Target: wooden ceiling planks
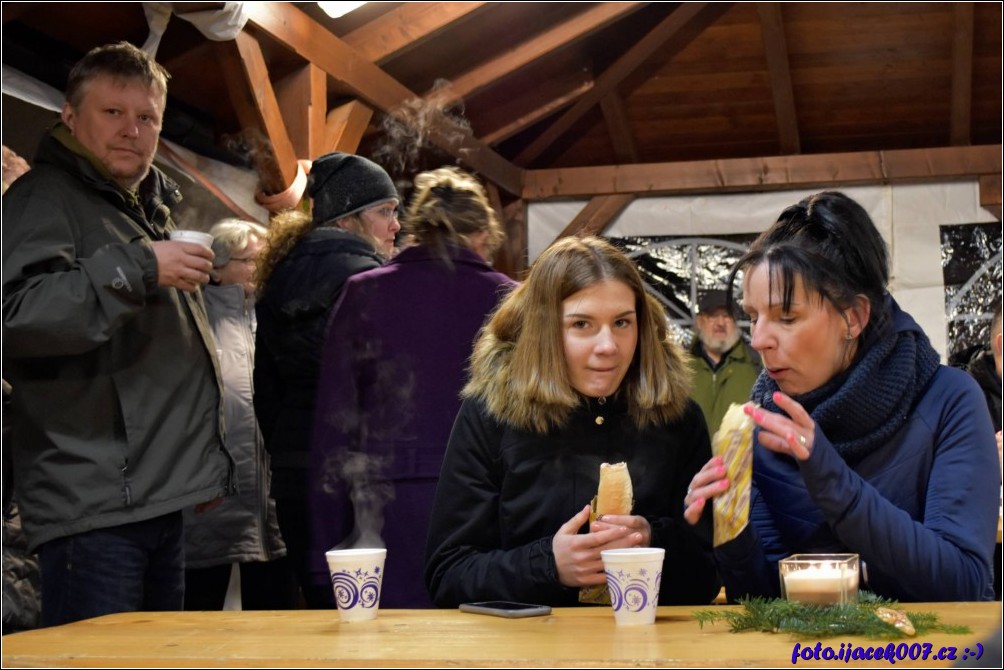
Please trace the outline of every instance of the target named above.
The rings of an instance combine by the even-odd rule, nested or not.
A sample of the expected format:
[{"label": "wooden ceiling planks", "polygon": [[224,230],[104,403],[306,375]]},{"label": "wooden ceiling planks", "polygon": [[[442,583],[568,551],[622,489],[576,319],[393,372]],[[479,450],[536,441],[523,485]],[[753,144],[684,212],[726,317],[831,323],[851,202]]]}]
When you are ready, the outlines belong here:
[{"label": "wooden ceiling planks", "polygon": [[[256,116],[258,126],[283,124],[294,155],[377,143],[385,118],[444,78],[453,83],[452,96],[472,129],[459,144],[444,129],[436,144],[512,197],[589,197],[615,194],[631,183],[642,192],[676,192],[795,187],[822,179],[923,179],[937,173],[949,178],[965,165],[999,175],[1000,167],[964,154],[954,163],[936,152],[953,146],[983,155],[983,147],[1001,148],[1001,3],[710,3],[702,9],[716,12],[672,37],[650,35],[653,27],[691,20],[703,3],[427,3],[374,3],[342,19],[322,18],[313,3],[248,3],[252,21],[245,31],[257,41],[257,53],[234,61],[214,57],[215,47],[184,19],[171,19],[158,54],[174,74],[170,104],[204,120],[217,139],[238,131]],[[141,3],[3,3],[4,57],[49,41],[36,60],[51,55],[67,64],[95,44],[124,38],[141,45],[147,34]],[[873,173],[877,159],[921,161],[914,172]],[[221,95],[235,63],[246,90],[235,104]],[[274,104],[257,88],[261,81],[274,87]],[[554,185],[555,174],[572,181]]]}]

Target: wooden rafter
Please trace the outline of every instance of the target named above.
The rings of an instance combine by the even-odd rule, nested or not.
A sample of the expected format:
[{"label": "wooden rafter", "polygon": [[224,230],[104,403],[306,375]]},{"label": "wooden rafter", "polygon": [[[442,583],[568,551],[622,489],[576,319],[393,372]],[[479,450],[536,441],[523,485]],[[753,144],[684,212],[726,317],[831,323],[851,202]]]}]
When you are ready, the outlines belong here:
[{"label": "wooden rafter", "polygon": [[502,246],[497,252],[493,267],[516,279],[522,279],[526,269],[527,233],[527,202],[521,199],[511,202],[498,212],[505,228],[506,238]]},{"label": "wooden rafter", "polygon": [[297,157],[312,159],[325,153],[325,140],[327,108],[327,81],[326,74],[314,65],[308,63],[275,84],[277,99],[285,121],[290,139]]},{"label": "wooden rafter", "polygon": [[574,219],[565,228],[556,239],[574,235],[580,236],[597,235],[602,234],[629,205],[634,199],[634,194],[616,194],[593,197]]},{"label": "wooden rafter", "polygon": [[378,64],[401,55],[423,43],[441,29],[449,25],[453,26],[488,3],[482,2],[408,2],[344,35],[342,39],[365,59]]},{"label": "wooden rafter", "polygon": [[613,91],[600,100],[601,107],[613,144],[615,158],[619,164],[636,163],[640,160],[633,134],[631,130],[629,120],[622,99],[617,91]]},{"label": "wooden rafter", "polygon": [[518,155],[514,162],[519,165],[526,165],[534,160],[566,132],[604,97],[658,49],[667,49],[674,53],[680,51],[707,27],[728,10],[732,3],[705,3],[689,2],[680,4],[671,14],[652,29],[634,46],[601,74],[594,87]]},{"label": "wooden rafter", "polygon": [[568,46],[617,20],[641,8],[648,3],[628,2],[603,2],[569,19],[558,26],[532,38],[497,57],[453,79],[449,88],[447,103],[468,97],[489,86],[503,77],[552,52]]},{"label": "wooden rafter", "polygon": [[263,190],[267,194],[280,193],[292,183],[297,171],[297,157],[283,120],[276,95],[270,82],[268,70],[259,44],[249,33],[241,32],[233,43],[219,43],[218,51],[231,99],[242,127],[255,129],[262,134],[262,138],[248,138],[266,140],[252,152]]},{"label": "wooden rafter", "polygon": [[972,2],[954,3],[954,32],[952,46],[951,119],[950,140],[952,145],[967,145],[971,143],[972,75],[973,59],[974,29],[974,10]]},{"label": "wooden rafter", "polygon": [[763,41],[768,68],[768,72],[778,127],[780,153],[785,154],[801,154],[800,140],[786,40],[783,23],[781,3],[773,2],[759,2],[757,5],[763,37]]},{"label": "wooden rafter", "polygon": [[340,151],[347,153],[356,153],[363,136],[373,115],[373,109],[358,101],[351,101],[331,110],[328,114],[325,152]]},{"label": "wooden rafter", "polygon": [[1002,146],[998,145],[770,157],[580,168],[529,170],[525,173],[524,198],[531,201],[553,198],[588,197],[605,194],[669,194],[750,191],[826,187],[854,184],[902,182],[1001,174]]},{"label": "wooden rafter", "polygon": [[[288,3],[272,2],[256,2],[245,5],[251,24],[266,33],[303,58],[311,62],[348,87],[358,96],[374,107],[406,123],[415,123],[403,106],[406,102],[418,100],[418,96],[373,63],[365,59],[343,41],[333,35],[304,13]],[[448,153],[511,193],[517,193],[521,190],[522,176],[521,170],[442,114],[433,114],[427,130],[429,139]]]},{"label": "wooden rafter", "polygon": [[529,109],[524,108],[518,115],[509,117],[507,122],[491,131],[480,135],[480,139],[487,144],[496,144],[524,130],[544,118],[579,99],[595,85],[594,80],[590,77],[583,79],[560,81],[553,79],[541,83],[541,87],[546,87],[552,90],[546,102],[535,104]]},{"label": "wooden rafter", "polygon": [[1000,172],[996,174],[981,175],[979,179],[980,205],[991,213],[1000,221],[1002,218],[1002,176]]}]

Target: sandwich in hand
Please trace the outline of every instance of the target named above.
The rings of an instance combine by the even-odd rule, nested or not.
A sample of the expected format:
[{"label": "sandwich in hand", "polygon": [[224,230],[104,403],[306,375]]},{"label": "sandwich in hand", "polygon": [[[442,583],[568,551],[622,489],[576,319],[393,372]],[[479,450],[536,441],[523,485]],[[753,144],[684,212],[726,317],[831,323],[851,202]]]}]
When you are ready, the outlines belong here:
[{"label": "sandwich in hand", "polygon": [[714,525],[713,544],[716,547],[735,538],[748,525],[752,466],[752,443],[754,423],[750,417],[745,414],[743,405],[733,403],[725,414],[720,427],[713,437],[712,444],[713,455],[722,457],[727,470],[726,475],[730,485],[728,490],[713,499],[713,521]]},{"label": "sandwich in hand", "polygon": [[[591,502],[590,524],[602,515],[627,515],[631,513],[633,506],[633,489],[629,471],[626,462],[622,462],[613,464],[601,463],[598,490],[596,495]],[[584,603],[603,604],[611,604],[606,584],[581,588],[579,594],[579,601]]]},{"label": "sandwich in hand", "polygon": [[601,463],[600,468],[599,482],[597,494],[592,501],[592,512],[590,516],[590,523],[598,517],[605,514],[618,515],[627,515],[631,513],[633,505],[633,487],[626,462],[621,462],[613,464]]}]

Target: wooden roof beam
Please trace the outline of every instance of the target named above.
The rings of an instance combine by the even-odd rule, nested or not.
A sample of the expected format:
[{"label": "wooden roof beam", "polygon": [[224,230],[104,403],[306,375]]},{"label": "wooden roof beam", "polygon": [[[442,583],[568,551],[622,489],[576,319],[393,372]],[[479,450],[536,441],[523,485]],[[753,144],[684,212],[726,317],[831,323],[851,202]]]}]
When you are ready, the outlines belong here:
[{"label": "wooden roof beam", "polygon": [[615,158],[619,164],[632,163],[638,163],[640,159],[633,133],[630,126],[628,116],[619,93],[615,90],[605,96],[600,102],[602,111],[613,143]]},{"label": "wooden roof beam", "polygon": [[954,29],[952,45],[951,117],[950,122],[950,143],[956,146],[971,144],[971,129],[972,85],[974,29],[974,10],[972,2],[953,3],[954,11]]},{"label": "wooden roof beam", "polygon": [[297,156],[284,123],[277,98],[270,81],[268,71],[260,45],[249,33],[241,32],[232,43],[220,41],[217,52],[220,56],[221,66],[231,99],[242,127],[259,130],[261,138],[246,138],[253,141],[264,140],[268,142],[255,147],[252,154],[264,194],[274,194],[284,191],[293,181],[297,172]]},{"label": "wooden roof beam", "polygon": [[632,194],[617,194],[593,197],[574,219],[561,232],[555,240],[574,235],[579,236],[598,235],[602,234],[636,197]]},{"label": "wooden roof beam", "polygon": [[327,116],[326,152],[335,151],[341,151],[347,153],[356,153],[366,130],[373,115],[373,110],[361,102],[357,101],[352,101],[331,110]]},{"label": "wooden roof beam", "polygon": [[532,126],[542,119],[553,114],[562,107],[572,103],[587,92],[595,83],[591,78],[584,81],[579,81],[566,88],[559,94],[519,116],[503,126],[481,136],[481,141],[487,144],[492,145],[508,139]]},{"label": "wooden roof beam", "polygon": [[486,2],[407,2],[377,18],[342,36],[342,40],[367,60],[379,64],[401,55],[419,46],[443,28],[458,23],[469,15],[485,6]]},{"label": "wooden roof beam", "polygon": [[757,9],[759,14],[768,71],[778,128],[780,154],[801,154],[800,142],[788,53],[783,24],[781,2],[758,2]]},{"label": "wooden roof beam", "polygon": [[909,182],[1000,174],[1002,163],[1002,145],[993,145],[788,156],[775,156],[756,158],[536,170],[526,170],[523,197],[531,201],[555,198],[587,198],[599,195],[626,194],[659,195],[814,188],[873,183]]},{"label": "wooden roof beam", "polygon": [[603,2],[563,22],[559,25],[511,49],[500,56],[453,79],[446,93],[448,97],[445,102],[450,103],[473,95],[513,72],[548,54],[568,46],[615,21],[624,17],[646,5],[638,2]]},{"label": "wooden roof beam", "polygon": [[527,209],[525,200],[518,199],[499,209],[501,200],[496,200],[498,194],[495,188],[495,196],[491,196],[493,188],[489,183],[488,187],[490,196],[506,232],[506,238],[496,254],[493,265],[497,270],[506,274],[515,279],[520,280],[524,278],[527,265]]},{"label": "wooden roof beam", "polygon": [[731,3],[709,3],[687,2],[679,5],[662,21],[600,75],[595,86],[516,157],[514,162],[519,165],[527,165],[538,157],[601,100],[657,50],[666,48],[674,54],[680,51],[731,7]]},{"label": "wooden roof beam", "polygon": [[[418,96],[373,63],[365,59],[349,46],[293,5],[282,2],[257,2],[245,4],[250,24],[269,35],[306,60],[311,62],[348,87],[359,97],[375,108],[405,123],[413,123],[404,106],[405,102],[419,100]],[[522,171],[444,115],[433,115],[428,132],[429,139],[449,154],[511,193],[519,193],[522,186]]]},{"label": "wooden roof beam", "polygon": [[289,136],[296,154],[300,158],[313,159],[327,152],[325,141],[327,108],[327,75],[317,67],[308,63],[275,84],[277,100],[287,127]]},{"label": "wooden roof beam", "polygon": [[980,205],[994,215],[999,222],[1002,218],[1002,177],[1001,173],[993,174],[981,175],[979,179]]}]

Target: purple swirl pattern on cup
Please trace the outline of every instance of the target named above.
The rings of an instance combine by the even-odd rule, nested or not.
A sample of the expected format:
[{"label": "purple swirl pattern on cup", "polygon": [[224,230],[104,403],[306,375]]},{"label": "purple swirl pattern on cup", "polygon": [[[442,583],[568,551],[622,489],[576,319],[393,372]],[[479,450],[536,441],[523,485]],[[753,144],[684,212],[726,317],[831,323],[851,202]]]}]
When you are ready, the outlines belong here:
[{"label": "purple swirl pattern on cup", "polygon": [[380,598],[380,566],[375,566],[372,572],[359,569],[353,571],[341,570],[331,573],[331,579],[337,606],[341,609],[350,609],[357,606],[367,609],[377,606]]},{"label": "purple swirl pattern on cup", "polygon": [[654,573],[645,567],[639,567],[636,573],[622,569],[615,572],[606,571],[607,583],[613,609],[616,613],[622,609],[633,612],[639,612],[648,607],[656,608],[658,604],[658,595],[661,582],[662,570]]}]

